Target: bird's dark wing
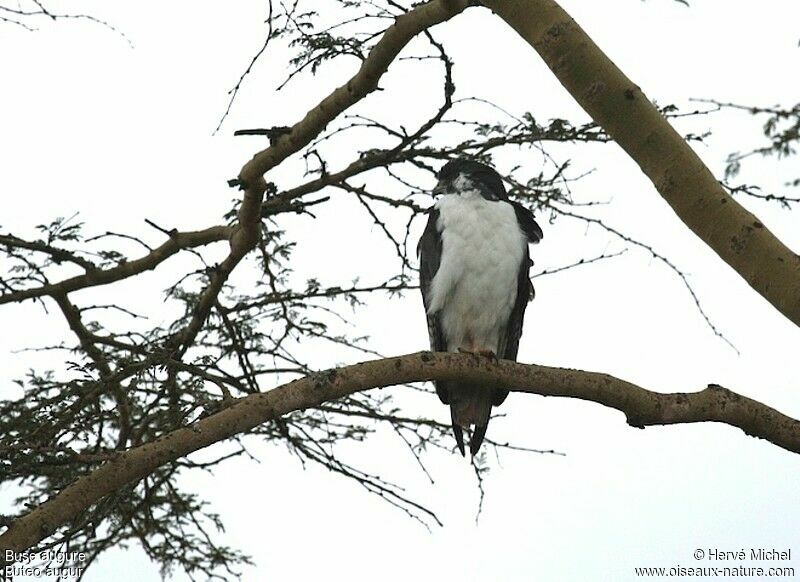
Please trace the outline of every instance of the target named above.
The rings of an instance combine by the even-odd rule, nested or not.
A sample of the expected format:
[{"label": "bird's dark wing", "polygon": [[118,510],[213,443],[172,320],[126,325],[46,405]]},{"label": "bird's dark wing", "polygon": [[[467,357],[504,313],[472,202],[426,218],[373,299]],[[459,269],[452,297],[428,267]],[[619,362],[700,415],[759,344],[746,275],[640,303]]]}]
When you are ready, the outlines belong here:
[{"label": "bird's dark wing", "polygon": [[[442,240],[437,228],[439,213],[433,206],[429,211],[429,217],[426,227],[418,244],[417,251],[420,261],[420,287],[426,312],[427,322],[431,349],[435,351],[448,351],[438,314],[431,314],[427,312],[431,299],[430,295],[432,282],[439,268],[442,250]],[[444,383],[436,382],[436,390],[441,401],[445,404],[449,404],[449,392]]]},{"label": "bird's dark wing", "polygon": [[529,278],[529,268],[532,263],[529,258],[529,254],[526,248],[518,273],[517,288],[517,296],[501,341],[499,358],[516,361],[519,346],[519,342],[522,332],[525,310],[534,293],[533,286]]},{"label": "bird's dark wing", "polygon": [[[517,296],[506,326],[501,331],[498,358],[516,361],[518,352],[520,338],[522,334],[525,310],[534,293],[533,286],[529,278],[529,269],[532,263],[529,257],[529,253],[526,246],[519,270],[517,284]],[[492,404],[496,406],[502,404],[508,394],[508,390],[500,389],[495,389],[493,396]]]},{"label": "bird's dark wing", "polygon": [[[439,215],[439,211],[431,207],[427,224],[422,236],[419,241],[417,251],[420,261],[420,287],[426,312],[430,304],[431,299],[430,295],[432,282],[440,265],[442,249],[442,240],[436,226]],[[427,316],[431,348],[435,351],[446,351],[441,327],[435,314],[428,314]]]},{"label": "bird's dark wing", "polygon": [[[517,282],[517,296],[506,326],[501,335],[498,357],[505,359],[516,361],[522,332],[525,312],[527,305],[534,295],[534,289],[529,277],[529,270],[532,263],[527,245],[519,267]],[[538,243],[543,237],[543,232],[535,221],[532,212],[517,202],[511,201],[519,224],[530,243]],[[499,405],[504,401],[508,393],[507,391],[498,389],[493,396],[493,405]]]},{"label": "bird's dark wing", "polygon": [[519,224],[528,239],[529,243],[538,243],[543,237],[543,232],[541,228],[536,222],[532,212],[516,201],[510,201],[513,207]]}]

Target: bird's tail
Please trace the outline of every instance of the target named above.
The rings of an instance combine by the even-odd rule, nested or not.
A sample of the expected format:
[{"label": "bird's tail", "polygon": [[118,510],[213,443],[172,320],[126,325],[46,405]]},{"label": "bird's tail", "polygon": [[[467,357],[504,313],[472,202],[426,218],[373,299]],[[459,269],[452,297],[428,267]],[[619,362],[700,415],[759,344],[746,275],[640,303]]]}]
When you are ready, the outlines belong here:
[{"label": "bird's tail", "polygon": [[465,429],[470,435],[470,452],[472,456],[476,455],[485,437],[491,412],[492,404],[491,392],[479,387],[461,386],[455,390],[451,391],[451,399],[450,406],[453,431],[460,453],[465,457],[464,434]]}]

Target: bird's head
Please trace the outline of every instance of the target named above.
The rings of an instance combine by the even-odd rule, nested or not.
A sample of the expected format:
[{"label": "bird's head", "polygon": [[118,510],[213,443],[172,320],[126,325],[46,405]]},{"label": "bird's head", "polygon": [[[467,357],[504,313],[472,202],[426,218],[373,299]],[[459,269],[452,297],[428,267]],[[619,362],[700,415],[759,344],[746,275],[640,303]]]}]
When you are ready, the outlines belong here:
[{"label": "bird's head", "polygon": [[451,160],[444,165],[437,175],[439,182],[433,190],[433,194],[462,194],[468,191],[477,191],[488,200],[509,200],[501,177],[491,166],[470,160],[459,159]]},{"label": "bird's head", "polygon": [[439,181],[433,191],[433,195],[444,194],[461,194],[467,191],[477,190],[486,200],[507,200],[507,194],[500,175],[491,167],[485,164],[465,159],[456,159],[448,162],[442,167],[437,176]]}]

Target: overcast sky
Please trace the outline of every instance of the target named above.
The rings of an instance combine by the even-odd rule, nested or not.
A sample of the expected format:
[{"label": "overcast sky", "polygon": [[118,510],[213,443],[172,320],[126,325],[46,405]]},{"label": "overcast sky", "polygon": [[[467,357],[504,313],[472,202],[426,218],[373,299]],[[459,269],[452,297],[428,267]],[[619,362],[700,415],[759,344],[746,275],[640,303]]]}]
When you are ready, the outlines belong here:
[{"label": "overcast sky", "polygon": [[[475,525],[478,493],[470,466],[459,455],[429,454],[435,484],[426,481],[400,443],[380,436],[346,451],[366,467],[400,477],[411,493],[436,511],[445,525],[430,532],[347,480],[301,465],[277,446],[260,446],[261,464],[235,460],[211,475],[185,479],[222,515],[228,530],[219,539],[252,555],[256,565],[244,572],[243,580],[634,580],[633,566],[709,566],[693,557],[694,549],[792,548],[794,560],[777,564],[800,569],[800,457],[720,424],[630,429],[620,413],[586,402],[512,394],[489,429],[492,438],[563,452],[564,456],[505,453],[488,474],[483,514]],[[265,10],[262,2],[95,2],[74,3],[123,31],[134,45],[99,25],[86,22],[43,23],[36,33],[0,25],[2,108],[0,230],[31,237],[34,225],[79,211],[90,232],[125,231],[160,240],[142,221],[146,218],[181,230],[218,224],[233,195],[225,184],[263,143],[230,137],[234,128],[290,125],[356,70],[350,61],[274,94],[286,71],[279,50],[254,70],[221,133],[212,137],[230,88],[263,39]],[[606,372],[658,391],[693,391],[715,382],[800,419],[799,330],[780,315],[683,226],[630,159],[614,145],[582,148],[573,173],[597,170],[574,186],[576,199],[611,201],[594,215],[666,254],[687,274],[711,320],[738,349],[738,354],[709,330],[680,279],[646,253],[632,248],[619,258],[537,280],[520,349],[520,361]],[[800,8],[795,0],[722,2],[695,0],[690,8],[669,0],[563,0],[563,5],[650,99],[692,108],[691,97],[764,105],[797,103]],[[587,119],[526,43],[486,10],[471,10],[436,30],[455,56],[458,92],[491,99],[514,113],[531,110],[537,118]],[[342,284],[340,273],[378,274],[393,252],[354,207],[342,204],[312,220],[308,216],[287,221],[300,242],[294,264],[299,273]],[[4,390],[29,367],[57,366],[53,357],[11,350],[70,338],[60,317],[30,304],[0,307],[0,349]],[[359,333],[372,335],[371,349],[396,355],[428,348],[421,301],[411,292],[403,298],[376,299],[356,318]],[[581,224],[542,218],[546,239],[532,251],[538,270],[626,247]],[[420,120],[437,105],[440,87],[399,64],[363,106]],[[681,131],[714,131],[698,152],[719,177],[727,154],[759,143],[759,121],[728,113],[680,123]],[[104,554],[86,581],[158,581],[158,571],[134,545]],[[756,201],[742,200],[787,246],[800,250],[799,214]],[[115,298],[156,310],[170,273],[156,273],[114,286]],[[794,162],[751,161],[741,180],[778,188]],[[318,354],[319,367],[364,357],[331,352]],[[429,413],[445,421],[448,411],[432,396]],[[293,165],[276,172],[278,184],[290,185]],[[85,301],[104,296],[108,288],[76,296]],[[531,175],[538,172],[543,160],[531,153]]]}]

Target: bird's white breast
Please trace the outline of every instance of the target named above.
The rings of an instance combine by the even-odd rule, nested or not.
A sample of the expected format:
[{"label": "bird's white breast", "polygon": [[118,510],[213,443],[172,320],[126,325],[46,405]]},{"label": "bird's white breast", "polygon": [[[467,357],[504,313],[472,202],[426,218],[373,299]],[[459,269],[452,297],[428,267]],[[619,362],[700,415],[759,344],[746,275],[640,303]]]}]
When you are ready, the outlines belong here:
[{"label": "bird's white breast", "polygon": [[458,194],[445,195],[434,205],[439,213],[437,228],[441,235],[442,245],[440,265],[432,281],[429,314],[438,312],[449,352],[460,348],[470,350],[489,349],[497,353],[501,332],[506,325],[517,296],[518,274],[527,241],[519,226],[513,207],[507,201],[487,201],[477,191],[470,189]]}]

